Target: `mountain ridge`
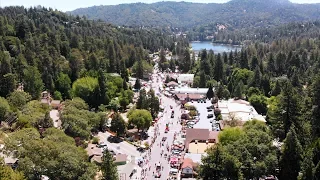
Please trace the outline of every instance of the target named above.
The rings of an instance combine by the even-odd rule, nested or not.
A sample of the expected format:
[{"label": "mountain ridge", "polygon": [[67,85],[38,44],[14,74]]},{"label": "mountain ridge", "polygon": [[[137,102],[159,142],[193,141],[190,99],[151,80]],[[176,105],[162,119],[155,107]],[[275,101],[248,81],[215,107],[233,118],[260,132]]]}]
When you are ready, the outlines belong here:
[{"label": "mountain ridge", "polygon": [[233,0],[223,4],[213,3],[197,3],[166,1],[153,3],[149,4],[145,3],[139,3],[125,4],[106,6],[95,6],[87,8],[83,8],[77,9],[68,13],[75,15],[84,15],[91,19],[100,19],[117,25],[134,26],[148,26],[165,27],[169,26],[174,27],[182,27],[186,28],[204,24],[215,23],[220,23],[236,28],[262,26],[264,22],[266,26],[277,24],[300,21],[306,21],[320,19],[320,4],[296,4],[286,0]]}]

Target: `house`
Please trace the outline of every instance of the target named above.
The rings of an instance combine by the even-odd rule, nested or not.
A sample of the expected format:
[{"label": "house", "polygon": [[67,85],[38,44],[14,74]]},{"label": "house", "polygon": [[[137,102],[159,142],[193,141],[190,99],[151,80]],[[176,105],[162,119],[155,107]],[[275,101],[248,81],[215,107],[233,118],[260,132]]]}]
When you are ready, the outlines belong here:
[{"label": "house", "polygon": [[84,150],[86,150],[89,157],[89,161],[91,162],[95,162],[100,163],[102,162],[102,154],[103,156],[102,149],[100,148],[98,148],[94,145],[96,144],[88,144],[88,147]]},{"label": "house", "polygon": [[194,74],[181,74],[177,77],[178,83],[179,83],[191,85],[193,84],[194,76]]},{"label": "house", "polygon": [[192,178],[196,175],[195,168],[197,166],[196,163],[193,162],[192,159],[188,158],[185,158],[183,161],[181,168],[181,176],[185,178]]},{"label": "house", "polygon": [[196,101],[200,99],[204,99],[205,98],[204,95],[198,94],[184,94],[178,93],[174,95],[175,98],[181,102],[181,104],[184,104],[192,100]]},{"label": "house", "polygon": [[115,157],[114,163],[117,165],[125,165],[127,162],[127,157],[129,157],[125,154],[117,154]]},{"label": "house", "polygon": [[185,146],[186,152],[198,154],[203,154],[207,148],[214,144],[218,142],[218,133],[219,135],[220,131],[209,131],[209,129],[201,129],[193,128],[189,128],[187,129],[186,130],[186,135]]},{"label": "house", "polygon": [[172,92],[175,94],[200,94],[206,96],[208,89],[209,88],[194,88],[184,87],[180,87],[182,88],[177,88]]},{"label": "house", "polygon": [[128,180],[135,177],[132,177],[136,174],[138,166],[137,168],[137,165],[135,163],[135,157],[131,157],[132,161],[131,162],[124,165],[117,166],[117,167],[119,178],[121,180],[123,179]]}]

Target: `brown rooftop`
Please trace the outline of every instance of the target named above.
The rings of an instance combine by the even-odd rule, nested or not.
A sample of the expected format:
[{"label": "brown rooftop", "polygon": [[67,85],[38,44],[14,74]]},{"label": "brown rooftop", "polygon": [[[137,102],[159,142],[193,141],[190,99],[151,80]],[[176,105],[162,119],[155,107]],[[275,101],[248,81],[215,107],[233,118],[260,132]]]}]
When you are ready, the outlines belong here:
[{"label": "brown rooftop", "polygon": [[115,162],[114,160],[115,163],[119,162],[123,162],[127,161],[127,155],[125,154],[117,154],[115,157]]},{"label": "brown rooftop", "polygon": [[209,134],[209,130],[207,129],[200,129],[188,128],[186,131],[186,135],[185,146],[187,150],[189,147],[189,145],[192,141],[197,140],[204,140],[204,141],[208,140]]},{"label": "brown rooftop", "polygon": [[202,98],[204,97],[200,94],[185,94],[177,93],[176,95],[179,100],[185,100],[188,96],[189,98],[189,99],[193,100],[197,100]]},{"label": "brown rooftop", "polygon": [[194,169],[193,168],[194,164],[192,160],[193,159],[187,158],[186,157],[183,161],[181,168],[182,169],[186,168],[187,167]]}]

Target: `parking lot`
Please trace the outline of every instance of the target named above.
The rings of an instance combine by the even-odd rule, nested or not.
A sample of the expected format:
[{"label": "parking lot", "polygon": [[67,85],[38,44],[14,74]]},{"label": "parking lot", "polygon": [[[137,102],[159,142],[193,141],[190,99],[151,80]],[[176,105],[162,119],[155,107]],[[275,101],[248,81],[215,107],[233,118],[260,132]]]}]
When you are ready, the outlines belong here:
[{"label": "parking lot", "polygon": [[[205,103],[201,103],[195,102],[189,103],[192,105],[194,105],[200,114],[199,118],[200,118],[199,122],[194,125],[193,128],[206,129],[212,130],[216,130],[216,128],[214,129],[212,129],[212,123],[209,121],[214,121],[215,118],[213,110],[210,112],[209,113],[207,107],[211,106],[212,105],[210,100],[206,100],[206,102]],[[211,118],[207,118],[208,114],[213,114],[213,117]]]}]

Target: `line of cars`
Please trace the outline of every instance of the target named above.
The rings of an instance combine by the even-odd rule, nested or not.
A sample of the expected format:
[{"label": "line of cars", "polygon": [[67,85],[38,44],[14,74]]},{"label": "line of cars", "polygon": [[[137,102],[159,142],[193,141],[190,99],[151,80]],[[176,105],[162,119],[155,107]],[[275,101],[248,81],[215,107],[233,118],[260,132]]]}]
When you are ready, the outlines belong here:
[{"label": "line of cars", "polygon": [[218,121],[215,120],[213,112],[214,110],[214,106],[212,105],[210,106],[208,106],[207,109],[208,114],[207,117],[210,121],[211,124],[212,122],[212,131],[220,131],[220,127]]}]

